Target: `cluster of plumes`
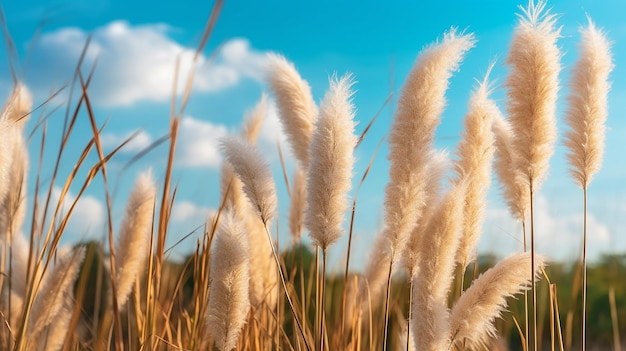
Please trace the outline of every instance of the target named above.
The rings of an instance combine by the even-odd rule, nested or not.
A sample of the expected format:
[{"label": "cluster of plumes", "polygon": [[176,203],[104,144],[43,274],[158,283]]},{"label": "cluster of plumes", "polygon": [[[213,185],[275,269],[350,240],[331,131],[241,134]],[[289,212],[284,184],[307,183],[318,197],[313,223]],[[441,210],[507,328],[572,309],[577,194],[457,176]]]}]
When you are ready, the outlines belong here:
[{"label": "cluster of plumes", "polygon": [[28,89],[23,84],[17,84],[3,109],[0,118],[0,145],[3,149],[0,153],[0,248],[0,258],[8,279],[8,284],[2,288],[2,298],[0,308],[8,324],[4,325],[0,334],[2,340],[8,325],[14,333],[21,332],[25,337],[22,346],[33,349],[58,350],[62,345],[66,335],[73,309],[73,288],[84,254],[84,249],[58,248],[55,257],[37,258],[38,253],[34,251],[22,232],[26,210],[26,178],[28,167],[28,153],[24,135],[24,128],[32,109],[33,99]]},{"label": "cluster of plumes", "polygon": [[[4,108],[0,120],[1,143],[3,148],[0,158],[0,173],[4,183],[0,185],[0,257],[6,264],[10,284],[10,288],[3,291],[2,309],[13,332],[23,335],[21,346],[30,349],[59,350],[67,338],[70,322],[74,313],[74,286],[85,256],[85,248],[39,247],[30,243],[21,231],[24,223],[26,208],[26,178],[28,166],[28,154],[24,136],[24,127],[32,108],[32,98],[27,88],[19,83]],[[136,280],[143,271],[148,255],[156,190],[150,171],[139,176],[129,200],[116,245],[116,296],[119,310],[124,307]],[[39,254],[38,249],[45,250]]]}]

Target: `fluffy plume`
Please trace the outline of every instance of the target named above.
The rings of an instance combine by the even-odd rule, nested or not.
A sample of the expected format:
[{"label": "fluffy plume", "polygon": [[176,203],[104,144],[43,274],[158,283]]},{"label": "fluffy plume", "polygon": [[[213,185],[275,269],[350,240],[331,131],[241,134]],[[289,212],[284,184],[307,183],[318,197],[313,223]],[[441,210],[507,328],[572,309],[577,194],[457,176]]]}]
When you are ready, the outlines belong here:
[{"label": "fluffy plume", "polygon": [[37,349],[44,351],[56,351],[60,350],[68,334],[68,329],[71,321],[72,315],[73,300],[66,297],[63,307],[57,315],[53,323],[50,324],[42,335],[45,335],[45,340],[37,342],[41,346]]},{"label": "fluffy plume", "polygon": [[432,216],[422,238],[421,242],[423,253],[419,262],[419,274],[414,277],[413,304],[413,319],[411,323],[416,340],[416,345],[420,345],[420,349],[432,351],[447,349],[450,341],[449,326],[448,294],[450,289],[462,225],[463,202],[458,200],[463,198],[467,187],[466,183],[462,181],[456,183],[446,195]]},{"label": "fluffy plume", "polygon": [[556,120],[555,115],[557,95],[559,88],[558,81],[560,53],[556,43],[561,31],[555,28],[555,16],[544,12],[545,2],[541,1],[535,5],[532,1],[519,18],[519,22],[515,30],[506,62],[510,71],[505,83],[507,90],[507,109],[511,125],[514,132],[513,147],[517,153],[515,168],[519,170],[521,176],[517,181],[532,187],[533,191],[538,190],[547,173],[556,138]]},{"label": "fluffy plume", "polygon": [[291,191],[291,197],[289,217],[289,227],[294,243],[296,243],[300,241],[302,230],[303,232],[303,223],[306,206],[306,173],[300,168],[296,168],[293,178],[293,183]]},{"label": "fluffy plume", "polygon": [[457,155],[459,159],[455,166],[456,174],[458,179],[463,179],[469,183],[464,200],[463,231],[456,260],[464,269],[472,259],[473,254],[481,233],[485,214],[487,192],[490,184],[491,168],[494,152],[494,139],[492,129],[493,118],[500,115],[499,109],[494,101],[490,99],[487,83],[487,77],[471,96],[469,104],[469,111],[465,118],[465,130],[458,148]]},{"label": "fluffy plume", "polygon": [[423,180],[426,184],[425,199],[426,206],[416,225],[412,231],[402,255],[402,262],[410,277],[414,277],[417,273],[418,269],[418,264],[421,251],[421,237],[424,233],[427,225],[437,204],[440,200],[441,180],[444,174],[448,170],[449,158],[448,153],[444,151],[433,151],[428,161],[427,168],[427,178]]},{"label": "fluffy plume", "polygon": [[351,181],[354,158],[353,154],[357,139],[354,133],[354,115],[350,88],[352,83],[349,75],[337,80],[331,80],[330,89],[321,104],[320,118],[317,123],[310,145],[310,164],[307,180],[307,206],[305,218],[305,224],[308,229],[314,244],[319,246],[324,250],[338,239],[343,233],[342,223],[348,206],[347,194],[351,188]]},{"label": "fluffy plume", "polygon": [[[500,262],[494,267],[482,274],[479,278],[475,280],[470,288],[466,290],[453,307],[450,317],[450,323],[453,343],[472,349],[477,349],[481,346],[488,345],[488,339],[496,335],[496,330],[494,324],[495,319],[500,316],[502,311],[506,308],[507,298],[521,292],[529,286],[531,274],[531,253],[519,253],[508,257]],[[535,272],[539,273],[544,265],[544,260],[539,256],[535,256]]]},{"label": "fluffy plume", "polygon": [[402,90],[398,103],[398,108],[391,128],[389,140],[390,179],[385,192],[385,234],[388,238],[393,262],[397,261],[405,244],[419,217],[424,206],[425,186],[424,180],[426,170],[425,166],[434,137],[434,132],[440,121],[440,116],[445,106],[445,95],[448,85],[448,81],[453,71],[457,70],[464,55],[474,44],[473,34],[458,36],[453,29],[445,35],[442,43],[429,47],[420,54]]},{"label": "fluffy plume", "polygon": [[225,137],[221,143],[221,148],[233,169],[243,184],[243,190],[257,213],[261,218],[264,223],[268,223],[275,217],[277,202],[275,186],[269,165],[265,162],[262,154],[252,145],[245,141],[235,137]]},{"label": "fluffy plume", "polygon": [[150,248],[149,247],[154,204],[155,204],[156,188],[152,177],[151,170],[139,175],[135,183],[134,189],[130,195],[126,209],[125,217],[121,226],[116,251],[117,297],[118,308],[123,308],[133,287],[133,285],[139,274],[143,272]]},{"label": "fluffy plume", "polygon": [[523,222],[528,212],[529,207],[530,195],[529,188],[522,183],[518,182],[519,176],[519,170],[514,167],[517,155],[513,146],[513,142],[514,136],[509,124],[500,114],[493,119],[493,130],[495,138],[495,159],[494,168],[502,185],[501,190],[504,199],[507,204],[512,215]]},{"label": "fluffy plume", "polygon": [[15,88],[12,95],[5,105],[0,118],[0,146],[2,150],[0,157],[0,202],[1,209],[0,214],[0,239],[5,235],[12,236],[19,232],[24,222],[26,211],[26,176],[28,169],[28,150],[23,136],[25,123],[32,107],[32,95],[24,85],[18,84]]},{"label": "fluffy plume", "polygon": [[213,244],[211,255],[211,277],[209,301],[206,316],[207,330],[220,350],[229,351],[235,348],[239,334],[245,322],[250,307],[249,294],[249,272],[248,241],[243,228],[231,212],[225,210],[222,214]]},{"label": "fluffy plume", "polygon": [[611,49],[611,45],[601,30],[597,29],[590,20],[589,26],[581,31],[582,41],[580,45],[579,58],[573,69],[572,78],[570,82],[570,94],[568,98],[569,105],[566,116],[566,120],[570,130],[566,135],[565,145],[569,150],[567,156],[571,169],[571,173],[577,184],[583,188],[587,187],[595,173],[600,169],[603,155],[605,132],[605,123],[607,116],[607,97],[610,86],[608,79],[609,75],[613,68]]},{"label": "fluffy plume", "polygon": [[65,307],[67,299],[72,299],[73,293],[74,283],[79,272],[85,253],[84,247],[68,252],[58,259],[57,263],[52,270],[48,272],[38,293],[33,303],[29,319],[28,332],[28,339],[33,340],[44,328],[53,323]]},{"label": "fluffy plume", "polygon": [[271,54],[269,57],[269,73],[267,79],[269,85],[275,96],[281,122],[283,126],[283,129],[289,140],[294,154],[301,164],[304,169],[308,168],[309,160],[309,147],[318,113],[317,108],[312,96],[310,88],[307,82],[302,79],[293,65],[282,56]]},{"label": "fluffy plume", "polygon": [[243,126],[242,134],[245,139],[252,144],[256,144],[259,135],[264,121],[266,117],[267,111],[267,96],[264,93],[253,109],[246,113],[245,119],[242,128]]}]

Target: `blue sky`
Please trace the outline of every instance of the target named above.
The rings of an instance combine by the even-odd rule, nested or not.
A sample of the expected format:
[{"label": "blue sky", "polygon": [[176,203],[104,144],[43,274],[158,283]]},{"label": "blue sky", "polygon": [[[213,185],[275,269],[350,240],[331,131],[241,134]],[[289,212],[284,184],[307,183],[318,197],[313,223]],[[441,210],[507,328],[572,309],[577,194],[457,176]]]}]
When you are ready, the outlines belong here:
[{"label": "blue sky", "polygon": [[[202,223],[207,214],[219,205],[218,171],[221,158],[216,149],[218,137],[236,131],[246,110],[251,109],[266,87],[262,79],[266,52],[278,52],[292,61],[311,86],[316,101],[320,101],[328,85],[328,76],[350,72],[357,78],[355,100],[359,133],[393,91],[398,92],[419,51],[453,26],[476,35],[478,42],[451,81],[447,108],[437,133],[437,147],[453,152],[460,133],[467,100],[477,78],[482,78],[491,62],[497,61],[492,76],[496,84],[503,83],[506,73],[503,63],[519,9],[520,1],[475,1],[420,2],[390,1],[383,3],[367,2],[226,1],[210,41],[197,68],[194,88],[182,123],[175,175],[178,191],[170,235],[171,244]],[[160,182],[167,149],[161,146],[125,170],[124,165],[143,148],[167,133],[175,58],[181,57],[181,71],[189,70],[189,59],[198,43],[213,4],[205,1],[183,1],[172,2],[97,0],[23,1],[2,2],[7,24],[19,53],[18,72],[35,94],[35,104],[43,102],[51,90],[69,80],[88,34],[93,36],[86,67],[99,58],[90,92],[98,123],[108,122],[102,137],[109,151],[136,130],[141,134],[110,163],[114,218],[123,213],[125,199],[137,172],[152,166]],[[586,23],[588,14],[614,41],[613,87],[610,95],[605,165],[590,187],[590,253],[593,258],[601,252],[626,251],[626,236],[620,232],[626,227],[626,167],[623,162],[626,136],[626,121],[621,114],[626,108],[626,72],[621,63],[626,61],[626,1],[561,0],[547,2],[563,31],[559,44],[563,51],[559,110],[559,138],[564,132],[562,121],[569,71],[577,56],[578,28]],[[549,176],[537,199],[538,250],[556,259],[574,258],[580,249],[581,194],[568,176],[562,147],[557,147]],[[383,146],[358,197],[353,262],[361,267],[383,218],[382,199],[388,171],[387,152]],[[489,196],[489,208],[480,249],[502,255],[520,249],[520,229],[501,204],[495,181]],[[102,181],[96,180],[91,184],[67,233],[66,242],[103,235],[105,213]],[[259,145],[273,165],[281,202],[281,219],[287,216],[286,191],[278,163],[275,139],[279,138],[290,169],[294,163],[278,123],[275,110],[272,106]],[[389,131],[394,103],[386,107],[357,153],[356,179],[360,178],[380,139]],[[63,108],[49,117],[46,154],[42,157],[42,179],[49,179],[63,119]],[[92,132],[83,113],[62,163],[61,179],[67,175]],[[5,45],[0,56],[0,97],[8,96],[12,84]],[[32,195],[41,133],[36,132],[31,143],[32,168],[29,180]],[[344,255],[346,240],[340,241],[332,253],[336,263]],[[289,239],[283,219],[278,226],[282,243]],[[504,109],[503,91],[499,88],[493,95]],[[178,250],[183,253],[194,245],[194,236]],[[49,106],[64,106],[66,100],[59,98]],[[36,114],[29,123],[29,132],[35,128]],[[89,156],[89,165],[98,161],[95,153]]]}]

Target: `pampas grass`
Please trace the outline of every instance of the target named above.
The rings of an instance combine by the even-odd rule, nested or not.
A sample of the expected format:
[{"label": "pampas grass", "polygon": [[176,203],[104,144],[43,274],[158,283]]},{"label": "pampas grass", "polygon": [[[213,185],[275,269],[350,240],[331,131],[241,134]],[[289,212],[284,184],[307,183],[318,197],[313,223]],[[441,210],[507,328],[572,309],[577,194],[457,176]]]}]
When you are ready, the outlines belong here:
[{"label": "pampas grass", "polygon": [[536,4],[531,2],[520,17],[514,33],[506,61],[510,71],[505,82],[507,90],[507,110],[511,126],[514,133],[513,148],[518,155],[515,159],[515,167],[522,173],[519,180],[531,188],[531,192],[536,192],[547,175],[550,157],[553,153],[556,139],[556,101],[559,88],[558,77],[560,70],[560,52],[555,42],[560,37],[560,29],[556,28],[556,17],[544,11],[546,2],[541,1]]},{"label": "pampas grass", "polygon": [[150,249],[149,247],[156,193],[156,187],[152,178],[152,171],[147,171],[138,176],[133,190],[129,197],[124,220],[121,225],[115,252],[117,254],[115,271],[117,275],[116,292],[118,308],[123,309],[137,277],[143,272]]},{"label": "pampas grass", "polygon": [[419,273],[414,278],[414,283],[411,327],[415,336],[416,344],[420,345],[420,349],[434,351],[447,349],[450,342],[448,300],[448,295],[451,286],[456,255],[463,223],[463,203],[457,200],[463,198],[468,186],[466,182],[461,181],[454,184],[438,206],[432,216],[421,240],[421,246],[423,250],[419,263]]},{"label": "pampas grass", "polygon": [[321,248],[323,256],[320,280],[321,310],[321,319],[318,339],[320,343],[320,350],[324,348],[325,290],[327,249],[332,244],[336,242],[344,232],[342,226],[349,204],[347,195],[352,186],[351,180],[354,161],[353,153],[358,139],[354,133],[353,108],[351,101],[352,93],[350,89],[352,85],[351,77],[348,75],[338,80],[331,79],[330,87],[321,104],[320,111],[320,117],[316,124],[310,147],[310,164],[307,177],[307,205],[305,215],[305,225],[309,230],[309,235],[315,245]]},{"label": "pampas grass", "polygon": [[39,336],[41,331],[55,321],[58,316],[64,309],[68,298],[71,300],[74,284],[84,257],[85,252],[84,248],[80,248],[71,251],[60,257],[53,269],[44,275],[44,279],[32,305],[29,317],[27,337],[29,341],[33,341]]},{"label": "pampas grass", "polygon": [[[545,260],[535,253],[533,198],[546,177],[555,137],[555,113],[560,54],[555,42],[559,35],[554,16],[545,13],[545,3],[530,3],[517,24],[506,63],[510,70],[505,82],[507,120],[490,97],[499,95],[484,79],[471,94],[453,172],[448,172],[448,153],[435,151],[435,131],[443,114],[450,77],[474,43],[473,35],[449,31],[441,41],[422,50],[401,91],[389,136],[389,182],[385,185],[380,233],[371,244],[358,220],[361,215],[376,217],[376,212],[357,212],[357,196],[349,203],[356,152],[375,118],[366,126],[360,138],[356,138],[351,77],[333,78],[318,111],[309,87],[290,62],[280,56],[270,54],[267,79],[296,163],[280,158],[291,203],[289,218],[278,218],[276,186],[266,156],[255,147],[270,103],[265,94],[246,116],[239,135],[221,139],[221,202],[196,243],[196,250],[181,263],[169,259],[170,252],[192,234],[180,236],[172,247],[172,209],[189,184],[172,185],[179,123],[192,88],[191,79],[182,98],[181,111],[176,112],[177,92],[172,97],[169,152],[159,212],[155,212],[156,188],[149,172],[139,175],[118,232],[113,231],[115,209],[108,189],[115,166],[107,166],[123,145],[109,152],[101,146],[102,131],[97,124],[88,89],[91,80],[82,64],[76,69],[82,92],[72,115],[70,105],[55,168],[50,177],[42,167],[48,163],[45,105],[40,123],[27,138],[24,126],[33,104],[27,88],[17,85],[0,118],[0,348],[19,350],[139,349],[302,350],[415,349],[433,351],[492,348],[493,337],[514,341],[517,332],[524,348],[533,339],[536,351],[544,338],[546,315],[537,316],[536,282]],[[601,163],[606,111],[607,78],[612,67],[609,42],[592,23],[582,32],[581,57],[574,68],[567,111],[569,160],[575,180],[584,190],[583,263],[586,267],[586,190]],[[483,221],[494,155],[495,166],[509,210],[522,224],[526,242],[526,220],[530,219],[530,252],[513,254],[479,276],[486,262],[476,259],[473,277],[466,267],[474,259]],[[71,214],[91,183],[104,184],[108,218],[108,242],[89,242],[69,251],[58,246],[65,238]],[[66,181],[52,218],[48,210],[67,144],[85,106],[93,131]],[[365,233],[345,249],[345,275],[326,274],[330,250],[346,231],[345,214],[352,209],[349,234]],[[31,209],[26,208],[26,182],[28,166],[28,141],[41,134],[40,160]],[[365,244],[372,247],[363,276],[349,272],[351,252]],[[533,290],[532,318],[528,306],[513,305],[512,323],[503,312],[512,296],[529,289]],[[551,344],[560,333],[556,284],[550,286],[550,315]],[[282,253],[277,240],[285,237],[287,226],[294,242]],[[168,140],[163,137],[131,159],[124,170],[160,143]],[[583,289],[582,343],[585,347],[586,293]],[[315,254],[300,241],[304,231],[308,230]],[[62,202],[74,197],[66,216],[60,214]],[[374,167],[375,151],[358,187]],[[213,16],[202,39],[204,44],[215,20]],[[23,228],[27,212],[34,214],[29,227]],[[398,265],[408,273],[391,278]],[[474,281],[465,291],[464,278]],[[568,325],[578,318],[571,312]],[[48,198],[41,188],[49,184]],[[369,194],[366,203],[379,200]],[[285,175],[293,170],[293,182]],[[586,269],[581,279],[586,287]],[[520,325],[526,319],[526,333]]]},{"label": "pampas grass", "polygon": [[235,348],[239,334],[245,322],[250,307],[249,294],[249,263],[247,238],[243,228],[231,212],[225,212],[220,218],[212,249],[211,262],[211,277],[209,301],[208,307],[206,312],[208,333],[220,350],[229,351]]},{"label": "pampas grass", "polygon": [[307,82],[302,79],[292,63],[288,62],[283,56],[273,54],[269,56],[269,72],[267,78],[268,83],[275,96],[281,122],[284,131],[287,136],[295,156],[301,164],[304,169],[308,168],[310,155],[309,152],[309,147],[318,115],[317,107],[312,97],[311,91]]},{"label": "pampas grass", "polygon": [[582,349],[586,350],[586,314],[587,292],[587,189],[594,175],[600,168],[604,151],[605,123],[607,116],[607,97],[610,86],[608,79],[609,75],[613,68],[612,57],[610,49],[611,45],[603,33],[595,27],[590,19],[588,27],[581,31],[582,41],[580,48],[580,57],[573,69],[570,85],[571,92],[568,98],[569,103],[566,117],[566,121],[570,129],[566,135],[565,145],[568,149],[567,158],[571,167],[570,172],[576,184],[583,189],[583,239],[582,268],[583,272],[582,283],[582,324],[581,341]]},{"label": "pampas grass", "polygon": [[352,84],[350,76],[346,76],[338,80],[331,80],[330,89],[321,104],[320,115],[310,146],[311,163],[308,171],[307,182],[307,207],[305,217],[305,223],[314,244],[318,246],[324,251],[332,244],[337,241],[344,231],[342,225],[348,206],[347,194],[352,186],[351,180],[354,161],[353,151],[356,145],[357,138],[354,134],[353,106],[350,100],[352,93],[350,89]]},{"label": "pampas grass", "polygon": [[471,183],[465,194],[463,220],[463,233],[461,237],[456,259],[462,273],[471,261],[482,230],[486,207],[486,196],[490,183],[491,167],[494,151],[494,139],[492,129],[492,121],[495,116],[499,116],[500,112],[494,101],[489,98],[487,77],[470,97],[469,111],[465,118],[465,130],[457,151],[458,161],[455,166],[457,178]]},{"label": "pampas grass", "polygon": [[[539,1],[536,5],[532,1],[519,17],[519,21],[514,33],[506,61],[510,71],[505,83],[507,90],[507,110],[514,137],[512,143],[516,154],[514,166],[517,171],[516,183],[520,183],[529,188],[531,270],[534,277],[535,257],[535,248],[533,196],[547,176],[550,158],[553,154],[556,137],[556,103],[559,86],[558,77],[560,70],[560,52],[556,44],[561,29],[555,28],[556,22],[555,16],[545,12],[545,2]],[[535,283],[531,280],[532,299],[533,345],[532,350],[538,350],[537,329],[537,307]]]},{"label": "pampas grass", "polygon": [[243,184],[243,190],[256,212],[260,217],[264,224],[268,224],[275,217],[277,202],[275,186],[269,165],[263,159],[263,157],[257,149],[252,145],[245,141],[235,137],[225,137],[221,143],[221,148],[225,155],[229,163]]},{"label": "pampas grass", "polygon": [[[501,316],[507,305],[507,298],[519,293],[530,286],[531,268],[530,264],[531,258],[530,253],[519,253],[505,258],[494,267],[484,273],[473,282],[472,286],[465,291],[452,308],[450,316],[451,343],[471,349],[477,349],[488,346],[491,338],[496,336],[496,331],[494,323],[495,319]],[[544,258],[536,256],[534,272],[539,272],[544,265]]]},{"label": "pampas grass", "polygon": [[389,137],[389,158],[390,162],[389,181],[385,190],[385,232],[391,248],[392,262],[396,262],[400,257],[401,251],[417,221],[424,206],[425,183],[423,181],[428,152],[432,145],[435,129],[438,125],[445,105],[445,93],[448,87],[448,81],[453,71],[457,70],[464,55],[474,44],[473,34],[458,35],[454,29],[446,33],[442,42],[432,46],[421,52],[402,89]]},{"label": "pampas grass", "polygon": [[577,185],[584,189],[588,186],[596,172],[600,169],[604,151],[605,123],[607,116],[607,97],[610,86],[608,78],[613,67],[610,43],[602,31],[596,28],[591,20],[589,25],[581,31],[581,40],[579,58],[572,70],[572,77],[570,83],[570,94],[568,98],[568,107],[566,115],[566,122],[569,127],[564,144],[568,149],[567,158],[569,162],[571,174]]},{"label": "pampas grass", "polygon": [[[493,122],[493,130],[495,138],[495,156],[494,169],[498,177],[501,184],[501,192],[511,214],[523,224],[527,217],[530,203],[530,188],[519,182],[519,170],[514,167],[517,155],[513,146],[514,134],[507,120],[505,120],[503,116],[499,115],[494,117]],[[524,251],[526,248],[526,243],[524,240]]]}]

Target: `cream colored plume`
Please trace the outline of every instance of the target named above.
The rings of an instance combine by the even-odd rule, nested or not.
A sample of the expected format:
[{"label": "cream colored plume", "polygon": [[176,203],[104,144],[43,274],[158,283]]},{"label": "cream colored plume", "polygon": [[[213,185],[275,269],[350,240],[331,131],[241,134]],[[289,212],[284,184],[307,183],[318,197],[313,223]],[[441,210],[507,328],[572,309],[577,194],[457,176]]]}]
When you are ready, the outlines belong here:
[{"label": "cream colored plume", "polygon": [[432,351],[447,350],[450,342],[449,323],[448,296],[453,278],[453,273],[455,265],[455,258],[459,243],[463,220],[463,202],[458,200],[463,198],[468,184],[461,181],[454,184],[445,196],[433,214],[421,239],[422,254],[419,263],[419,273],[414,278],[412,317],[411,326],[420,349]]},{"label": "cream colored plume", "polygon": [[281,123],[284,131],[287,136],[294,154],[304,169],[308,168],[309,160],[309,147],[318,113],[317,108],[312,96],[310,87],[306,81],[302,79],[292,63],[288,61],[282,56],[274,54],[269,54],[269,70],[267,78],[268,83],[275,96]]},{"label": "cream colored plume", "polygon": [[422,235],[427,235],[426,228],[440,200],[441,182],[443,176],[449,167],[449,156],[447,152],[443,151],[433,151],[427,162],[427,177],[423,180],[426,184],[425,199],[425,207],[422,214],[418,220],[417,224],[412,231],[404,249],[402,253],[402,263],[404,267],[409,274],[409,277],[413,277],[418,274],[418,263],[423,249],[421,246]]},{"label": "cream colored plume", "polygon": [[501,116],[501,115],[495,117],[493,121],[493,130],[495,138],[495,157],[494,168],[501,183],[501,190],[503,197],[509,208],[509,210],[514,217],[523,222],[527,215],[529,209],[530,197],[529,187],[518,180],[521,176],[519,170],[514,167],[517,155],[513,145],[514,134],[508,122]]},{"label": "cream colored plume", "polygon": [[267,97],[264,93],[261,97],[253,109],[247,112],[244,120],[242,134],[245,139],[252,144],[256,144],[264,122],[266,118],[268,106]]},{"label": "cream colored plume", "polygon": [[535,5],[532,1],[519,18],[519,23],[515,29],[506,63],[509,67],[509,74],[505,83],[507,90],[507,110],[511,126],[514,133],[513,147],[517,155],[514,166],[520,173],[520,177],[517,181],[531,187],[533,192],[538,190],[541,184],[546,177],[549,166],[549,160],[553,153],[556,139],[556,104],[559,87],[558,77],[560,69],[560,52],[556,44],[561,29],[555,27],[555,16],[544,12],[545,2],[541,1]]},{"label": "cream colored plume", "polygon": [[75,250],[71,250],[59,258],[53,269],[48,271],[44,275],[43,282],[33,302],[29,318],[28,329],[27,335],[29,340],[34,340],[42,330],[54,322],[65,307],[66,301],[73,298],[74,284],[78,274],[85,255],[85,249],[81,247]]},{"label": "cream colored plume", "polygon": [[116,293],[118,308],[122,310],[134,285],[135,281],[144,270],[150,249],[150,242],[156,193],[156,188],[151,171],[146,171],[138,176],[133,189],[128,200],[124,219],[121,225],[116,250]]},{"label": "cream colored plume", "polygon": [[[453,344],[462,345],[470,349],[477,349],[481,346],[489,345],[489,339],[496,336],[495,319],[499,317],[506,307],[508,298],[522,292],[530,286],[531,268],[531,253],[519,253],[506,258],[477,278],[458,300],[452,309],[450,317],[450,326]],[[535,271],[538,276],[544,264],[543,257],[535,256]]]},{"label": "cream colored plume", "polygon": [[611,45],[602,31],[596,28],[590,20],[589,25],[581,31],[582,39],[579,50],[579,58],[573,69],[570,84],[570,94],[568,98],[568,107],[566,115],[566,121],[569,127],[564,145],[569,149],[567,155],[571,173],[577,184],[582,188],[586,189],[596,172],[600,169],[604,152],[605,124],[607,116],[607,97],[610,87],[608,77],[614,66],[612,62]]},{"label": "cream colored plume", "polygon": [[250,308],[249,291],[249,252],[247,236],[234,214],[229,211],[225,211],[220,218],[217,231],[213,242],[211,254],[211,273],[209,303],[206,313],[206,325],[209,336],[213,339],[219,350],[230,351],[236,347],[238,337],[245,323]]},{"label": "cream colored plume", "polygon": [[456,259],[463,271],[471,261],[482,230],[486,207],[486,197],[490,185],[491,169],[494,152],[494,138],[492,130],[493,118],[500,116],[500,112],[495,102],[489,98],[487,77],[470,97],[469,110],[465,118],[465,129],[456,154],[459,158],[455,165],[456,177],[469,183],[464,199],[463,230]]},{"label": "cream colored plume", "polygon": [[464,55],[474,44],[474,35],[458,35],[454,29],[445,34],[443,41],[422,51],[403,88],[398,103],[398,107],[391,128],[389,140],[390,179],[385,192],[385,234],[388,238],[393,263],[400,259],[401,252],[425,205],[425,184],[423,180],[427,171],[425,167],[433,141],[435,129],[440,122],[440,118],[445,106],[445,93],[448,87],[448,81],[453,71],[457,70]]},{"label": "cream colored plume", "polygon": [[353,84],[349,75],[337,80],[331,80],[329,90],[321,103],[320,114],[310,145],[310,165],[307,178],[307,206],[305,216],[305,225],[314,244],[320,246],[324,251],[330,245],[337,241],[344,232],[342,224],[349,205],[347,196],[352,186],[351,180],[354,162],[353,154],[357,139],[354,133],[355,124],[353,120],[354,114],[351,99],[352,93],[350,89]]},{"label": "cream colored plume", "polygon": [[22,84],[18,84],[4,107],[0,121],[0,146],[2,150],[0,154],[0,209],[0,238],[20,233],[26,214],[26,179],[29,163],[28,149],[24,137],[24,127],[32,108],[33,102],[31,92]]},{"label": "cream colored plume", "polygon": [[268,224],[276,215],[277,200],[275,186],[269,165],[265,163],[263,155],[254,146],[240,138],[230,136],[222,139],[221,144],[221,148],[227,160],[243,184],[243,190],[256,212],[260,217],[264,224]]}]

